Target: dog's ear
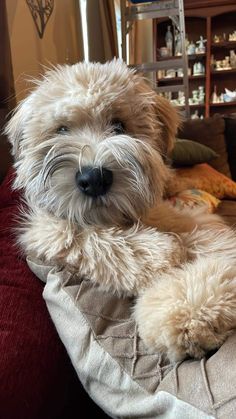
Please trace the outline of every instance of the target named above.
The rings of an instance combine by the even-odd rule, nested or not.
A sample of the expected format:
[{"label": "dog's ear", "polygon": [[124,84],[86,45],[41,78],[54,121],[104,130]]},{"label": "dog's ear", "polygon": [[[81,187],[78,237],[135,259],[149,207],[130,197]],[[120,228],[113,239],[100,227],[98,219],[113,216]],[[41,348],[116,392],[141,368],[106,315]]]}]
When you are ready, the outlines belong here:
[{"label": "dog's ear", "polygon": [[150,115],[152,119],[153,126],[157,125],[157,129],[153,131],[158,132],[158,134],[154,140],[164,158],[168,156],[172,150],[174,146],[177,130],[181,122],[181,119],[179,114],[175,107],[166,99],[162,96],[157,94],[157,92],[153,89],[148,81],[136,74],[136,79],[138,82],[137,89],[138,93],[142,95],[147,98],[148,102],[148,106],[150,110]]},{"label": "dog's ear", "polygon": [[28,102],[28,98],[19,103],[19,104],[15,109],[13,112],[11,117],[4,129],[4,133],[7,135],[8,139],[12,146],[12,154],[16,160],[19,154],[20,142],[22,138],[25,124],[29,117],[30,117],[31,113]]},{"label": "dog's ear", "polygon": [[162,153],[166,156],[168,156],[172,150],[174,146],[175,141],[178,127],[180,126],[181,120],[180,116],[178,112],[174,106],[170,102],[170,101],[161,96],[156,93],[156,97],[154,105],[154,109],[157,119],[161,124],[160,128],[161,130],[161,143],[160,145]]}]

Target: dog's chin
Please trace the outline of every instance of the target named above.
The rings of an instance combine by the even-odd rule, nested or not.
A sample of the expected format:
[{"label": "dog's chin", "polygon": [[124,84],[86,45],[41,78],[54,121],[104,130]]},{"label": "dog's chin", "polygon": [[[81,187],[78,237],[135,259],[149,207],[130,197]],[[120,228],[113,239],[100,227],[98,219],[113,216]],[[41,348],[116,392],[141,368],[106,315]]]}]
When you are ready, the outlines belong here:
[{"label": "dog's chin", "polygon": [[[53,215],[57,218],[67,220],[68,223],[75,224],[80,227],[83,228],[90,226],[103,227],[112,227],[114,226],[123,227],[132,225],[138,222],[141,217],[146,213],[146,206],[139,198],[135,202],[134,198],[131,206],[130,202],[124,197],[120,196],[119,199],[113,202],[112,198],[102,197],[94,199],[90,198],[80,199],[71,203],[67,203],[67,207],[65,203],[66,202],[59,197],[54,199],[55,205],[51,206],[39,205],[41,209],[45,210]],[[62,202],[59,200],[63,201],[64,205],[62,207]]]},{"label": "dog's chin", "polygon": [[95,208],[91,209],[84,214],[82,218],[81,217],[77,218],[75,216],[74,220],[76,224],[82,227],[94,226],[99,227],[114,227],[112,226],[123,227],[133,225],[135,222],[136,224],[141,216],[142,215],[135,212],[131,215],[130,213],[126,213],[121,211],[114,206],[107,207],[104,205],[99,205]]}]

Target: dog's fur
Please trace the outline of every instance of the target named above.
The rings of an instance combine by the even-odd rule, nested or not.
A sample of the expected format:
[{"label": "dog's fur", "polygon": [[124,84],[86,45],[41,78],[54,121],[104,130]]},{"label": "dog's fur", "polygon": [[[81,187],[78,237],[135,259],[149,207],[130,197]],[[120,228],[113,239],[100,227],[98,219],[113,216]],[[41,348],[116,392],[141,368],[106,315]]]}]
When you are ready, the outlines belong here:
[{"label": "dog's fur", "polygon": [[[62,265],[108,290],[119,294],[137,297],[134,312],[141,336],[147,344],[167,353],[171,360],[180,360],[187,356],[200,357],[208,350],[218,347],[236,325],[236,238],[234,233],[218,216],[199,213],[177,212],[162,200],[172,173],[163,160],[172,147],[178,123],[178,115],[169,102],[155,93],[143,79],[118,59],[104,65],[80,63],[72,66],[60,66],[46,73],[42,80],[36,82],[36,88],[17,108],[6,129],[14,150],[16,173],[15,188],[23,189],[28,209],[22,226],[19,240],[26,253],[51,263]],[[110,190],[104,195],[94,198],[86,196],[77,188],[74,175],[84,166],[105,167],[113,172],[113,183]],[[116,133],[116,120],[122,121],[126,131]],[[68,132],[58,132],[59,126],[67,126]]]}]

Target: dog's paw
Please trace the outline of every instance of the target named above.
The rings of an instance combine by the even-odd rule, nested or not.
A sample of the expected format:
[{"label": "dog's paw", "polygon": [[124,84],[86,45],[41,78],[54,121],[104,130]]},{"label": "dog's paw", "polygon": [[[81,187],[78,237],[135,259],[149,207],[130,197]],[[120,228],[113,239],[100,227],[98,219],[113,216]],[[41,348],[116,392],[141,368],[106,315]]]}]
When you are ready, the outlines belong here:
[{"label": "dog's paw", "polygon": [[170,361],[179,361],[187,357],[202,358],[208,351],[218,348],[236,326],[236,267],[232,268],[221,261],[202,258],[191,263],[187,264],[181,269],[173,269],[171,274],[166,274],[153,286],[145,291],[138,299],[134,310],[135,320],[137,321],[140,335],[146,345],[158,351],[166,353]]}]

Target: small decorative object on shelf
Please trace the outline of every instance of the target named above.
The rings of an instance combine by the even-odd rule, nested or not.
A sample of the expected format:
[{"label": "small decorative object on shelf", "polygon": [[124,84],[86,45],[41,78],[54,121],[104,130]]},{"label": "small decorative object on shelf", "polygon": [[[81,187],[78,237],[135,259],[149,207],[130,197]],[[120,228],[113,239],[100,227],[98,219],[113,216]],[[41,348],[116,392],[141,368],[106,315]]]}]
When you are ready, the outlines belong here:
[{"label": "small decorative object on shelf", "polygon": [[166,74],[165,70],[158,70],[157,74],[157,78],[160,79],[161,79],[165,78],[165,74]]},{"label": "small decorative object on shelf", "polygon": [[211,56],[210,62],[211,70],[214,70],[216,66],[216,61],[213,54]]},{"label": "small decorative object on shelf", "polygon": [[181,37],[180,33],[177,29],[176,27],[175,34],[175,55],[178,56],[182,55],[182,50]]},{"label": "small decorative object on shelf", "polygon": [[[216,60],[214,59],[214,55],[212,55],[211,58],[211,69],[215,71],[230,70],[232,69],[231,62],[231,57],[229,56],[224,56],[226,57],[222,60]],[[232,58],[234,58],[233,55]],[[236,59],[236,56],[235,57]]]},{"label": "small decorative object on shelf", "polygon": [[228,41],[229,42],[235,42],[236,40],[236,30],[234,31],[230,34],[229,33],[228,39],[227,41],[227,37],[226,33],[220,34],[221,35],[215,34],[213,38],[213,43],[223,43]]},{"label": "small decorative object on shelf", "polygon": [[212,95],[211,102],[214,103],[218,103],[218,99],[217,88],[215,84],[214,89]]},{"label": "small decorative object on shelf", "polygon": [[225,102],[232,102],[236,101],[236,90],[232,91],[226,88],[225,89],[225,94],[223,94],[224,103]]},{"label": "small decorative object on shelf", "polygon": [[165,37],[166,47],[168,51],[168,55],[171,56],[173,55],[173,36],[171,30],[171,26],[167,26],[167,31]]},{"label": "small decorative object on shelf", "polygon": [[[192,91],[192,96],[193,97],[189,98],[189,105],[192,106],[197,106],[199,105],[204,107],[205,99],[205,90],[204,86],[199,86],[198,89]],[[180,91],[178,93],[178,97],[174,99],[173,100],[172,95],[169,99],[172,103],[172,104],[178,106],[184,106],[185,104],[185,97],[184,92]],[[167,97],[166,94],[165,97]]]},{"label": "small decorative object on shelf", "polygon": [[214,43],[219,43],[220,41],[220,36],[216,35],[214,35],[213,40]]},{"label": "small decorative object on shelf", "polygon": [[179,77],[183,77],[183,69],[181,68],[180,67],[177,71],[177,76]]},{"label": "small decorative object on shelf", "polygon": [[202,115],[199,116],[199,111],[197,110],[196,109],[192,115],[191,114],[191,119],[204,119],[204,116]]},{"label": "small decorative object on shelf", "polygon": [[195,62],[193,66],[193,76],[204,75],[205,75],[205,67],[203,63],[199,62]]},{"label": "small decorative object on shelf", "polygon": [[190,55],[194,55],[196,52],[196,46],[193,41],[191,41],[188,46],[187,50],[187,54]]},{"label": "small decorative object on shelf", "polygon": [[185,48],[187,52],[190,43],[188,37],[188,36],[186,33],[185,40]]},{"label": "small decorative object on shelf", "polygon": [[222,103],[224,102],[224,98],[222,93],[218,95],[217,92],[217,87],[218,86],[214,85],[214,89],[212,94],[211,101],[212,104]]},{"label": "small decorative object on shelf", "polygon": [[[170,92],[165,92],[164,95],[166,98],[170,100],[173,105],[180,106],[184,106],[185,104],[185,97],[184,92],[180,91],[178,93],[178,97],[175,99],[172,98],[172,93]],[[167,96],[167,93],[170,93],[170,96]]]},{"label": "small decorative object on shelf", "polygon": [[178,93],[178,101],[179,105],[184,105],[185,103],[185,97],[184,92],[180,91]]},{"label": "small decorative object on shelf", "polygon": [[204,54],[206,52],[206,48],[204,44],[208,41],[205,39],[203,39],[203,36],[200,36],[200,40],[195,42],[197,43],[195,44],[198,44],[198,47],[196,47],[196,54]]},{"label": "small decorative object on shelf", "polygon": [[162,57],[168,57],[169,56],[169,52],[167,48],[168,47],[161,47],[159,50],[161,58]]},{"label": "small decorative object on shelf", "polygon": [[167,70],[166,71],[165,78],[175,78],[176,76],[176,71],[173,69],[169,69]]},{"label": "small decorative object on shelf", "polygon": [[231,68],[236,68],[236,55],[234,50],[230,50],[230,64]]},{"label": "small decorative object on shelf", "polygon": [[189,98],[189,104],[192,105],[200,105],[204,104],[205,98],[205,90],[204,86],[199,86],[198,89],[192,91],[192,98]]},{"label": "small decorative object on shelf", "polygon": [[198,110],[195,110],[193,114],[191,115],[191,119],[199,119],[199,115]]},{"label": "small decorative object on shelf", "polygon": [[198,89],[198,103],[200,104],[204,104],[205,98],[205,90],[204,86],[199,86]]},{"label": "small decorative object on shelf", "polygon": [[214,86],[214,90],[212,95],[211,102],[213,104],[227,103],[234,102],[236,101],[236,90],[232,91],[226,88],[225,89],[225,93],[217,94],[217,90],[216,86]]},{"label": "small decorative object on shelf", "polygon": [[236,41],[236,29],[233,33],[229,34],[229,41],[231,42],[232,41]]}]

